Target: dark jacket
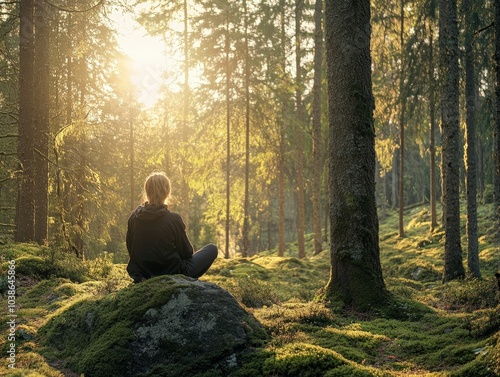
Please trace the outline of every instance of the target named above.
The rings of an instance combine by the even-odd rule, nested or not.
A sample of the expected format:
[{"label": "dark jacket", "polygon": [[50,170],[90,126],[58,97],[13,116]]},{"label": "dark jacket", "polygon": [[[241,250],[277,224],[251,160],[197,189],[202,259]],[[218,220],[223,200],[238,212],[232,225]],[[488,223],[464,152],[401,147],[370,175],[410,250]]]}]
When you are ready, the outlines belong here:
[{"label": "dark jacket", "polygon": [[193,247],[187,237],[185,225],[179,215],[169,211],[166,205],[147,204],[144,206],[140,206],[133,212],[128,221],[128,227],[126,239],[126,243],[130,259],[127,267],[127,271],[134,281],[138,282],[155,276],[180,273],[182,261],[190,259],[193,254]]}]

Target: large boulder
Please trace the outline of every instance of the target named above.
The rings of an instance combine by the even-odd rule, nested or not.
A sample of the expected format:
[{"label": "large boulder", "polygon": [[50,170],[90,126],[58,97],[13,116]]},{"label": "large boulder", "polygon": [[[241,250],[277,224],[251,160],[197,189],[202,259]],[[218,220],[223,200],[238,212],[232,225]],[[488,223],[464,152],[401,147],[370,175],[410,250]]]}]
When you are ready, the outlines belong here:
[{"label": "large boulder", "polygon": [[82,301],[49,321],[40,331],[41,341],[48,359],[58,363],[63,361],[66,367],[78,373],[84,373],[86,377],[140,376],[226,376],[239,367],[242,358],[256,346],[262,344],[267,336],[261,325],[250,314],[246,312],[228,292],[214,284],[177,276],[162,276],[134,285],[100,299]]}]

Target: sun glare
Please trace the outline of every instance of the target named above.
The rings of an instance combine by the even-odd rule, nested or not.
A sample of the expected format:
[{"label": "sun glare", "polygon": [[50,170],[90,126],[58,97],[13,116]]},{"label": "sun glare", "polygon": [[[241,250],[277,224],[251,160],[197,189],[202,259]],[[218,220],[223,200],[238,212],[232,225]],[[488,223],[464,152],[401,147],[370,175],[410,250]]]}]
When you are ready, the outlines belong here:
[{"label": "sun glare", "polygon": [[161,87],[167,83],[168,72],[172,71],[172,65],[171,61],[167,55],[165,44],[161,37],[148,35],[146,30],[128,14],[124,13],[115,13],[111,18],[115,25],[119,47],[131,60],[130,74],[129,78],[135,89],[137,100],[145,106],[150,107],[154,105],[161,97]]}]

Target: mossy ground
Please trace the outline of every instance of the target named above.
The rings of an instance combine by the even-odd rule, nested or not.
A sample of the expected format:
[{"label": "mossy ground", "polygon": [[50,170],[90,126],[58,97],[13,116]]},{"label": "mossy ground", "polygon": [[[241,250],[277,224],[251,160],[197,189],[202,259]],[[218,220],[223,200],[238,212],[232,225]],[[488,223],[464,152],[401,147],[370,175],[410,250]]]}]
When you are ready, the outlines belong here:
[{"label": "mossy ground", "polygon": [[[298,260],[296,245],[288,245],[286,257],[277,257],[273,250],[248,258],[218,259],[208,274],[201,279],[216,283],[229,291],[263,324],[271,336],[270,340],[245,356],[244,364],[230,376],[326,376],[472,376],[481,377],[494,376],[499,372],[500,348],[497,344],[500,321],[497,287],[493,275],[500,265],[500,249],[494,238],[495,227],[490,206],[479,206],[480,252],[482,279],[467,279],[461,282],[442,283],[444,231],[440,228],[430,233],[430,215],[427,208],[422,207],[405,212],[405,238],[400,238],[397,233],[397,213],[391,213],[380,222],[381,259],[386,285],[394,295],[393,304],[377,313],[359,313],[347,310],[331,310],[315,299],[319,290],[326,285],[329,275],[329,252],[325,251],[319,255]],[[58,314],[80,301],[91,303],[97,298],[115,294],[130,283],[123,265],[112,265],[107,258],[76,267],[75,261],[64,259],[55,251],[30,245],[7,245],[0,248],[5,261],[16,258],[20,267],[19,275],[16,343],[17,349],[16,369],[10,376],[78,376],[67,369],[77,362],[69,354],[65,360],[57,359],[41,347],[40,340],[45,334],[38,330],[50,320],[57,321]],[[0,349],[5,356],[7,348],[7,324],[0,323]],[[201,369],[192,375],[199,377],[219,376],[221,372]],[[74,338],[63,342],[86,341],[83,329],[76,329]],[[6,357],[0,359],[0,374],[9,374]],[[307,250],[312,253],[312,236],[307,238]],[[463,244],[465,266],[467,241],[464,235]],[[92,351],[105,354],[106,344],[100,348]],[[115,329],[112,339],[120,338],[120,331]],[[6,307],[6,297],[2,296],[1,306]],[[111,322],[118,311],[109,316]],[[465,214],[463,229],[465,235]]]}]

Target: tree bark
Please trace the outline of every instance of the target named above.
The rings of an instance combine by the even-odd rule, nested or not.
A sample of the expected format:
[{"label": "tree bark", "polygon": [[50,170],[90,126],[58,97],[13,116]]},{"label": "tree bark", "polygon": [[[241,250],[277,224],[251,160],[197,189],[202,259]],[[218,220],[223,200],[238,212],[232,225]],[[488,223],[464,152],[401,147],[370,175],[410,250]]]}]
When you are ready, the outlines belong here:
[{"label": "tree bark", "polygon": [[467,192],[467,228],[468,250],[468,268],[470,273],[477,278],[481,277],[479,262],[478,227],[477,220],[477,191],[476,154],[476,131],[475,118],[476,92],[474,80],[475,75],[473,45],[474,30],[472,8],[471,0],[463,0],[463,4],[465,16],[465,87],[466,106],[467,160],[466,182]]},{"label": "tree bark", "polygon": [[371,79],[370,34],[370,1],[342,2],[326,0],[326,35],[330,132],[329,136],[330,206],[331,232],[331,274],[326,289],[326,296],[358,310],[368,310],[372,307],[386,304],[389,295],[382,277],[378,234],[379,230],[376,208],[375,193],[375,138],[373,114],[374,106]]},{"label": "tree bark", "polygon": [[225,257],[226,259],[230,258],[229,246],[230,240],[230,176],[231,154],[230,117],[231,113],[230,106],[230,78],[229,55],[230,51],[229,30],[229,21],[227,18],[225,41],[225,65],[226,86],[225,90],[226,100],[226,136],[227,140],[226,159],[226,215],[225,236],[226,240],[225,249]]},{"label": "tree bark", "polygon": [[181,165],[181,180],[180,184],[181,190],[182,216],[187,232],[190,228],[190,188],[187,179],[189,169],[186,159],[186,153],[188,153],[189,115],[190,98],[189,75],[189,50],[190,46],[189,41],[189,35],[188,0],[183,0],[183,19],[184,27],[183,31],[184,45],[184,74],[183,97],[182,137],[182,149],[183,149]]},{"label": "tree bark", "polygon": [[245,176],[244,199],[244,206],[243,235],[242,256],[247,257],[249,253],[249,186],[250,152],[250,65],[250,60],[248,38],[249,40],[248,31],[248,16],[247,1],[243,0],[244,15],[245,55],[245,135]]},{"label": "tree bark", "polygon": [[35,221],[34,192],[35,187],[34,148],[35,133],[34,128],[34,61],[35,57],[34,44],[34,0],[21,0],[20,4],[19,55],[19,105],[18,156],[22,173],[19,182],[19,187],[16,211],[16,219],[15,242],[29,242],[35,240]]},{"label": "tree bark", "polygon": [[431,218],[431,232],[434,231],[437,226],[437,214],[436,207],[437,200],[436,163],[436,157],[435,138],[436,130],[435,113],[436,101],[435,92],[436,88],[434,74],[434,52],[433,33],[432,24],[429,25],[429,74],[430,96],[429,102],[430,110],[430,185],[430,196]]},{"label": "tree bark", "polygon": [[443,78],[444,85],[441,104],[442,128],[443,142],[442,147],[443,203],[445,235],[445,262],[443,278],[445,282],[454,279],[463,278],[465,274],[462,258],[462,251],[460,235],[460,209],[459,196],[460,174],[460,156],[459,143],[460,139],[459,118],[459,81],[458,48],[457,5],[456,0],[440,0],[440,43],[444,77]]},{"label": "tree bark", "polygon": [[[285,250],[285,198],[285,155],[286,151],[285,138],[285,119],[287,107],[287,103],[284,97],[284,90],[285,84],[284,80],[281,84],[281,116],[278,121],[279,133],[279,151],[278,160],[279,164],[278,169],[278,220],[279,222],[278,227],[279,237],[278,256],[284,256]],[[280,38],[282,46],[286,46],[286,26],[285,7],[284,0],[280,0]],[[281,63],[281,67],[283,74],[286,70],[286,55],[285,48],[283,47],[280,59]]]},{"label": "tree bark", "polygon": [[312,190],[313,212],[314,246],[314,255],[319,254],[322,250],[321,210],[321,175],[323,171],[322,145],[321,140],[321,97],[323,50],[323,30],[322,26],[323,18],[323,0],[315,0],[314,19],[315,24],[314,41],[315,48],[314,53],[314,69],[312,121],[313,125],[313,179]]},{"label": "tree bark", "polygon": [[404,90],[405,68],[404,34],[404,0],[401,0],[400,9],[400,46],[401,62],[399,83],[400,111],[400,143],[399,147],[400,153],[399,176],[399,219],[398,223],[399,237],[404,237],[404,170],[405,148],[405,120],[406,100]]},{"label": "tree bark", "polygon": [[301,258],[305,257],[305,238],[304,240],[305,206],[304,180],[303,155],[303,128],[302,130],[303,120],[302,87],[303,85],[301,72],[302,68],[301,63],[301,27],[302,15],[304,4],[304,0],[296,0],[295,7],[295,17],[296,59],[296,112],[297,158],[296,176],[297,182],[297,217],[298,249],[298,257]]},{"label": "tree bark", "polygon": [[35,125],[35,169],[35,239],[37,243],[41,245],[46,243],[48,238],[48,150],[49,134],[50,130],[49,123],[50,93],[49,94],[50,82],[50,71],[49,52],[50,44],[49,5],[40,0],[36,0],[35,7],[35,18],[36,22],[35,37],[35,73],[36,77],[35,81],[36,113],[34,117]]},{"label": "tree bark", "polygon": [[[495,173],[494,186],[496,214],[497,222],[500,224],[500,0],[495,0],[495,23],[494,21],[495,29],[495,69],[496,74],[495,87],[495,111],[496,115],[495,124]],[[500,240],[500,226],[498,228],[497,236]]]}]

